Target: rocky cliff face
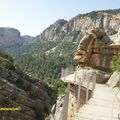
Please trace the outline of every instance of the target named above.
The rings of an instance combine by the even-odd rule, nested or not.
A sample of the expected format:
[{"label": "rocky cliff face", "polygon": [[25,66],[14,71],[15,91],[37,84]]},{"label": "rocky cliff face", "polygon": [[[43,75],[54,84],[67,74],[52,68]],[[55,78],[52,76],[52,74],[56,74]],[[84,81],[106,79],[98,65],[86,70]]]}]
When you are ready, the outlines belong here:
[{"label": "rocky cliff face", "polygon": [[120,9],[116,10],[112,10],[102,11],[95,11],[85,14],[81,14],[75,17],[68,22],[63,28],[63,30],[69,31],[72,30],[72,31],[75,30],[81,30],[83,32],[87,32],[88,30],[88,32],[92,29],[96,27],[98,27],[105,30],[105,32],[110,33],[108,34],[113,34],[118,31],[120,22]]},{"label": "rocky cliff face", "polygon": [[38,39],[42,40],[55,41],[59,41],[57,40],[62,39],[62,37],[61,33],[62,35],[61,30],[62,26],[63,26],[68,22],[65,20],[61,19],[55,22],[55,23],[51,25],[46,29],[44,30],[42,34],[41,33]]},{"label": "rocky cliff face", "polygon": [[2,64],[2,60],[4,64],[5,62],[10,60],[0,56],[0,108],[2,108],[21,107],[21,110],[19,111],[0,111],[0,120],[23,120],[21,119],[30,120],[44,120],[47,115],[48,115],[51,108],[54,103],[55,103],[56,99],[56,90],[48,85],[39,81],[39,80],[34,79],[24,73],[20,70],[14,67],[8,67],[10,63],[6,63],[6,66]]},{"label": "rocky cliff face", "polygon": [[88,13],[84,14],[80,14],[73,18],[69,21],[63,20],[59,20],[53,24],[45,30],[44,30],[42,34],[41,33],[37,39],[41,41],[43,40],[52,41],[77,41],[79,38],[81,33],[85,33],[90,31],[92,29],[96,27],[98,27],[102,29],[110,35],[112,35],[118,32],[119,27],[120,23],[120,9],[116,9],[118,10],[113,10],[99,11],[95,11]]}]

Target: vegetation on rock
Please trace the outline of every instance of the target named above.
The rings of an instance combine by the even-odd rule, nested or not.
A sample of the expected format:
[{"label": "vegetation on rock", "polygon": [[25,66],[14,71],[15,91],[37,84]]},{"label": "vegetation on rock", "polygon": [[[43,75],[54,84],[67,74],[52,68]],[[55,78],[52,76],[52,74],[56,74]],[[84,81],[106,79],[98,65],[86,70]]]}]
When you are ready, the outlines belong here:
[{"label": "vegetation on rock", "polygon": [[[6,120],[9,115],[9,119],[22,119],[24,116],[24,119],[28,119],[33,120],[33,119],[38,120],[44,120],[49,114],[49,112],[51,108],[55,103],[56,99],[56,90],[55,88],[50,86],[45,83],[42,82],[27,75],[19,69],[15,67],[14,66],[12,57],[8,55],[4,52],[0,51],[0,59],[2,62],[0,62],[0,103],[1,101],[0,107],[15,107],[20,106],[22,110],[21,111],[17,111],[17,118],[16,115],[16,111],[11,115],[10,113],[4,112],[5,113],[0,112],[0,119],[4,119],[2,118],[3,116]],[[7,64],[7,66],[4,62],[5,61],[9,61]],[[4,113],[8,115],[7,116],[5,116],[4,117]],[[12,63],[12,70],[10,66]],[[11,63],[9,66],[9,62],[11,62]]]},{"label": "vegetation on rock", "polygon": [[[61,80],[60,81],[61,74],[61,70],[64,65],[67,65],[65,66],[69,67],[74,64],[73,57],[78,44],[74,43],[66,42],[60,43],[56,43],[46,42],[41,45],[41,48],[37,48],[41,50],[37,51],[35,50],[37,49],[32,49],[32,51],[28,51],[28,53],[26,54],[20,55],[22,54],[17,55],[16,64],[18,64],[22,70],[34,77],[35,77],[41,80],[45,80],[43,82],[50,84],[57,88],[58,88],[58,94],[62,94],[64,91],[64,86]],[[22,49],[23,51],[24,51],[24,49]],[[26,50],[25,48],[25,52]]]},{"label": "vegetation on rock", "polygon": [[120,55],[118,56],[113,58],[112,62],[112,66],[114,71],[119,71],[120,73]]},{"label": "vegetation on rock", "polygon": [[0,51],[0,65],[5,67],[9,69],[15,69],[12,57],[4,52],[2,51]]}]

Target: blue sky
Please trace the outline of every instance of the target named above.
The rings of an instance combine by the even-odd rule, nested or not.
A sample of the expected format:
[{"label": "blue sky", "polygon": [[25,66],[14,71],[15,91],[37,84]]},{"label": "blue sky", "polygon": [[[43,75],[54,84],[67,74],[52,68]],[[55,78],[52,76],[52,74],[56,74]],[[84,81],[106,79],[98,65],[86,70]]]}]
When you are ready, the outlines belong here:
[{"label": "blue sky", "polygon": [[95,10],[111,9],[115,9],[120,8],[120,0],[0,0],[0,27],[11,27],[16,28],[20,31],[22,35],[28,35],[35,36],[39,34],[46,28],[51,24],[55,22],[56,20],[60,19],[64,19],[68,20],[77,15],[77,14],[89,12]]}]

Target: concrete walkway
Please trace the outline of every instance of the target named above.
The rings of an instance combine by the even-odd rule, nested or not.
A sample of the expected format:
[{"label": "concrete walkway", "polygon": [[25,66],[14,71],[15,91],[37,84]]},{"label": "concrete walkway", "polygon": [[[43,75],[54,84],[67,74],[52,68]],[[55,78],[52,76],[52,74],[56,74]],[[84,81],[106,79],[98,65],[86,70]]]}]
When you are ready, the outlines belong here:
[{"label": "concrete walkway", "polygon": [[117,98],[114,94],[111,88],[106,85],[100,84],[96,84],[96,89],[95,89],[93,97],[88,101],[88,103],[81,108],[78,113],[76,113],[73,120],[119,120],[118,118],[118,114],[120,114],[120,100],[119,102]]}]

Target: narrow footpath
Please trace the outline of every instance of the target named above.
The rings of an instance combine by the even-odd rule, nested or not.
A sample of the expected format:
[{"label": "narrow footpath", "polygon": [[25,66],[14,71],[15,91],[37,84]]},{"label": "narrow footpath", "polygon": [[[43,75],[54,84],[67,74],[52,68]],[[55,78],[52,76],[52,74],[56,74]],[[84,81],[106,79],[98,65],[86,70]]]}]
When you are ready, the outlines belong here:
[{"label": "narrow footpath", "polygon": [[86,104],[81,108],[80,109],[78,113],[76,113],[73,120],[116,120],[120,120],[120,119],[118,119],[118,114],[120,114],[120,103],[110,87],[104,84],[96,84],[96,86],[93,97],[89,100],[87,104]]}]

